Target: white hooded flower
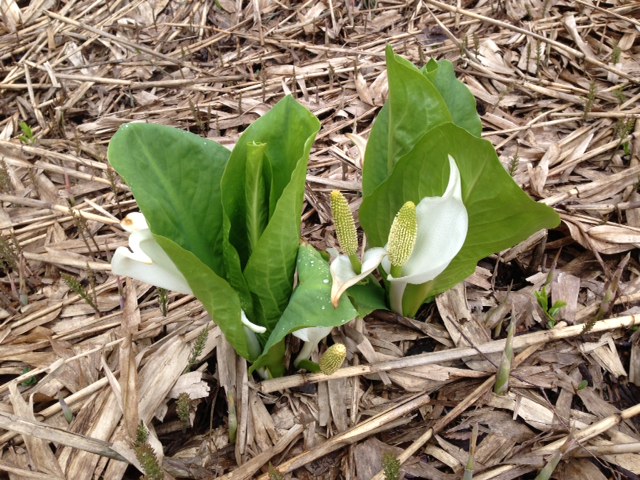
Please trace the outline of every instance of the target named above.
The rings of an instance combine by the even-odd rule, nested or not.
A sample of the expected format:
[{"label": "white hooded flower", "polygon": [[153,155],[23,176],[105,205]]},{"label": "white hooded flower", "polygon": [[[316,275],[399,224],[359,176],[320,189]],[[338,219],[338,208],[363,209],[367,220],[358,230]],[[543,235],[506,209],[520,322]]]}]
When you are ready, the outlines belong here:
[{"label": "white hooded flower", "polygon": [[111,261],[112,270],[115,275],[127,276],[151,285],[186,294],[193,294],[185,278],[170,258],[155,240],[142,213],[135,212],[129,214],[122,220],[121,225],[125,231],[129,232],[129,247],[117,247]]},{"label": "white hooded flower", "polygon": [[317,349],[319,342],[331,333],[333,327],[307,327],[294,331],[292,334],[296,337],[305,342],[297,357],[294,362],[295,367],[303,360],[308,360],[313,352]]},{"label": "white hooded flower", "polygon": [[394,268],[394,276],[388,253],[388,245],[383,248],[373,248],[365,252],[360,273],[355,273],[348,256],[339,255],[332,261],[330,269],[333,281],[332,290],[332,301],[334,306],[338,304],[340,296],[351,286],[366,278],[381,264],[387,275],[387,280],[391,283],[390,296],[391,308],[402,315],[402,299],[407,284],[419,285],[433,280],[444,271],[461,249],[466,239],[468,227],[468,214],[462,199],[460,172],[454,159],[449,154],[450,176],[446,190],[441,197],[423,197],[415,207],[417,227],[417,233],[412,253],[400,269]]},{"label": "white hooded flower", "polygon": [[[466,239],[468,228],[468,214],[462,199],[460,174],[454,159],[449,154],[450,175],[447,187],[442,197],[426,197],[421,200],[416,207],[417,223],[418,228],[416,242],[413,252],[403,267],[401,276],[394,276],[388,275],[387,279],[391,282],[392,288],[390,297],[392,310],[402,314],[402,297],[407,284],[414,284],[419,285],[433,280],[445,270],[461,249]],[[386,256],[382,261],[382,265],[386,272],[392,271],[389,260]]]}]

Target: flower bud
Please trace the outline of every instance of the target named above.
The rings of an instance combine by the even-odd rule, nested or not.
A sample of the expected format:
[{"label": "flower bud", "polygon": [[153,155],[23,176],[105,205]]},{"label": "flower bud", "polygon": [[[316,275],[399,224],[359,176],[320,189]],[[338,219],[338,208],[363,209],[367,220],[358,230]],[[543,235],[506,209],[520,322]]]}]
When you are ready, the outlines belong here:
[{"label": "flower bud", "polygon": [[345,345],[337,343],[328,348],[321,358],[319,363],[320,371],[326,375],[330,375],[336,372],[342,365],[346,357],[347,351]]},{"label": "flower bud", "polygon": [[353,216],[346,199],[341,192],[334,190],[331,194],[331,209],[338,242],[343,253],[348,256],[357,255],[358,241],[357,232]]},{"label": "flower bud", "polygon": [[416,206],[412,201],[407,201],[401,208],[394,219],[389,233],[387,249],[391,266],[396,268],[404,266],[413,252],[415,246],[417,235],[417,225]]}]

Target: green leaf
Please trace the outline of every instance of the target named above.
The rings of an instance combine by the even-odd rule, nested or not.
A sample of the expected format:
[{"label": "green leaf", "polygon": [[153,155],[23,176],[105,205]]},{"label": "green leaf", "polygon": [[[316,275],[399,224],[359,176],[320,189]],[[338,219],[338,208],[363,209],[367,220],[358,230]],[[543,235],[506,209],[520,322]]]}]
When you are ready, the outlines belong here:
[{"label": "green leaf", "polygon": [[358,310],[358,316],[362,318],[369,314],[375,310],[387,309],[385,297],[385,291],[373,276],[369,276],[363,281],[349,288],[346,292],[350,299],[353,305]]},{"label": "green leaf", "polygon": [[254,362],[252,369],[267,367],[273,374],[272,367],[283,363],[281,358],[276,359],[270,358],[267,363],[267,357],[271,349],[281,343],[288,334],[296,330],[307,327],[331,327],[343,325],[354,319],[358,314],[344,294],[338,306],[335,310],[331,303],[331,276],[329,270],[329,265],[315,249],[308,245],[300,245],[297,262],[298,283],[284,312],[277,323],[264,347],[263,355]]},{"label": "green leaf", "polygon": [[266,181],[268,177],[265,175],[266,167],[265,169],[264,153],[266,148],[266,144],[252,142],[247,145],[247,160],[248,168],[246,169],[245,186],[246,218],[249,246],[250,250],[253,251],[268,222],[269,212],[269,204],[268,191]]},{"label": "green leaf", "polygon": [[109,144],[108,153],[109,162],[131,188],[135,198],[153,233],[171,239],[184,249],[192,253],[219,275],[225,275],[222,255],[222,235],[223,225],[220,192],[220,180],[230,154],[227,149],[216,143],[187,132],[165,126],[148,124],[127,124],[119,129]]},{"label": "green leaf", "polygon": [[534,201],[513,181],[500,162],[491,143],[476,137],[451,123],[434,128],[421,138],[410,152],[399,160],[391,176],[370,195],[364,198],[360,211],[360,219],[370,246],[385,246],[391,224],[396,213],[405,202],[410,200],[417,204],[425,196],[441,196],[445,190],[449,175],[448,154],[455,159],[461,175],[463,200],[469,216],[469,227],[466,240],[461,250],[444,272],[431,282],[420,286],[408,285],[404,298],[414,297],[416,302],[404,311],[415,311],[426,298],[445,291],[472,274],[478,261],[486,256],[513,246],[542,228],[553,228],[559,224],[559,215],[552,209]]},{"label": "green leaf", "polygon": [[154,233],[154,237],[163,250],[168,254],[187,280],[195,296],[200,300],[215,323],[220,327],[226,338],[239,355],[249,360],[253,360],[249,347],[243,325],[241,321],[241,311],[240,300],[235,290],[230,286],[228,282],[219,276],[192,253],[183,248],[170,239]]},{"label": "green leaf", "polygon": [[[253,316],[249,316],[251,321],[271,328],[276,324],[288,302],[293,286],[293,276],[300,237],[300,227],[307,166],[311,147],[320,126],[317,119],[291,97],[286,97],[269,112],[250,126],[241,137],[233,151],[222,180],[222,198],[225,218],[225,259],[231,284],[243,294],[240,272],[244,278],[253,304]],[[254,144],[262,144],[262,170],[265,183],[256,188],[269,188],[266,194],[245,191],[255,168],[249,158]],[[263,220],[258,220],[258,224],[244,221],[249,217],[259,217],[267,214],[268,222],[262,231]]]},{"label": "green leaf", "polygon": [[466,86],[456,77],[453,64],[447,60],[437,61],[432,59],[422,70],[423,73],[436,87],[446,103],[449,111],[451,114],[453,123],[466,130],[474,136],[480,137],[482,130],[482,123],[477,111],[475,98]]},{"label": "green leaf", "polygon": [[386,51],[387,70],[389,86],[389,100],[380,112],[373,127],[366,149],[363,176],[363,195],[367,196],[390,175],[398,159],[408,152],[422,135],[437,125],[451,121],[452,117],[442,96],[434,85],[413,64],[394,54],[389,45]]}]

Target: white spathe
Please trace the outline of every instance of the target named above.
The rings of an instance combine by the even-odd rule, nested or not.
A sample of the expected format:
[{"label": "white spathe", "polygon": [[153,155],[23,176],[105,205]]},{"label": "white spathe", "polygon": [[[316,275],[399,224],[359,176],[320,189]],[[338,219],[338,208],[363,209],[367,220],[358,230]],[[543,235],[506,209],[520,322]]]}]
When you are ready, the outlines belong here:
[{"label": "white spathe", "polygon": [[249,320],[248,319],[244,311],[242,309],[241,311],[241,321],[250,331],[261,334],[265,333],[267,331],[266,327],[255,324]]},{"label": "white spathe", "polygon": [[[407,284],[414,284],[419,285],[433,280],[445,270],[461,249],[466,239],[468,228],[468,213],[462,200],[461,179],[455,160],[449,154],[450,175],[447,187],[442,197],[423,197],[416,207],[417,224],[418,228],[415,246],[411,256],[402,269],[402,276],[394,277],[389,274],[387,278],[392,284],[390,299],[392,310],[402,314],[402,297]],[[382,265],[386,272],[392,271],[388,256],[383,258]]]},{"label": "white spathe", "polygon": [[294,362],[296,367],[300,361],[309,359],[311,355],[317,348],[319,342],[332,332],[333,327],[307,327],[291,332],[294,336],[305,342]]},{"label": "white spathe", "polygon": [[334,258],[330,265],[330,271],[332,279],[331,299],[333,307],[337,308],[341,296],[347,289],[364,279],[376,269],[387,254],[386,249],[379,247],[368,249],[363,255],[361,271],[359,274],[354,271],[351,261],[347,255],[339,255]]},{"label": "white spathe", "polygon": [[119,246],[114,253],[111,262],[112,272],[117,275],[130,277],[148,284],[185,294],[193,294],[185,278],[170,258],[155,240],[142,213],[138,212],[129,213],[122,221],[121,225],[125,231],[130,232],[129,239],[129,248]]},{"label": "white spathe", "polygon": [[368,276],[381,264],[387,274],[387,278],[390,283],[390,296],[391,308],[402,315],[402,298],[407,284],[423,284],[434,279],[444,271],[461,249],[466,239],[468,228],[468,214],[462,199],[461,180],[460,173],[453,157],[449,155],[450,174],[448,184],[443,195],[439,197],[423,197],[416,207],[417,227],[417,235],[415,247],[409,259],[402,268],[402,275],[396,278],[391,275],[391,267],[386,248],[377,247],[368,250],[364,253],[361,274],[355,273],[348,257],[340,254],[332,261],[330,269],[333,281],[332,288],[332,302],[336,307],[342,294],[350,287]]}]

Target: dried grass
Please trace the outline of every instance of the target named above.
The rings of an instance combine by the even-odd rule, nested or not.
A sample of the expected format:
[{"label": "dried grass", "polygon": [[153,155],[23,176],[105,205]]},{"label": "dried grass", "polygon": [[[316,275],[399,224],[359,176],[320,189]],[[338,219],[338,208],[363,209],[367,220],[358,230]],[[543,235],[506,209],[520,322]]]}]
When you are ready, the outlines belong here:
[{"label": "dried grass", "polygon": [[[522,478],[541,470],[554,453],[562,458],[555,478],[636,478],[640,473],[640,439],[637,422],[640,375],[638,325],[640,218],[638,186],[640,170],[640,7],[637,3],[548,0],[457,2],[348,1],[302,2],[260,0],[65,2],[0,0],[0,376],[0,474],[13,478],[136,478],[138,463],[132,447],[139,421],[147,425],[150,443],[169,478],[269,478],[269,464],[290,478],[380,478],[384,453],[400,458],[406,478],[460,479],[467,464],[474,427],[479,429],[474,459],[476,479]],[[231,146],[243,130],[286,93],[291,93],[324,122],[311,160],[304,216],[304,238],[321,247],[334,244],[327,194],[337,187],[357,206],[361,155],[350,134],[366,135],[385,96],[384,45],[418,63],[430,57],[450,59],[479,102],[486,133],[516,181],[534,197],[560,211],[563,226],[483,261],[469,281],[443,295],[416,320],[380,313],[334,331],[334,340],[347,344],[349,365],[332,375],[295,375],[260,383],[247,378],[246,363],[237,357],[194,298],[170,294],[165,307],[154,288],[111,276],[108,262],[114,249],[125,242],[116,220],[136,207],[130,193],[106,163],[107,142],[121,124],[132,121],[161,123],[187,129]],[[498,398],[492,391],[506,326],[512,317],[519,322],[509,394]],[[544,288],[552,302],[566,302],[552,331],[533,294]],[[238,441],[229,443],[230,428]]]}]

